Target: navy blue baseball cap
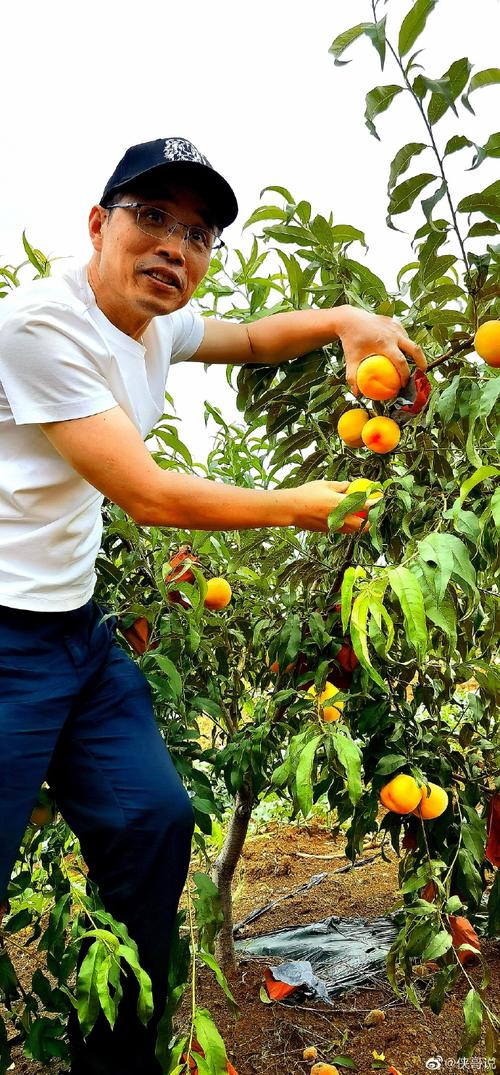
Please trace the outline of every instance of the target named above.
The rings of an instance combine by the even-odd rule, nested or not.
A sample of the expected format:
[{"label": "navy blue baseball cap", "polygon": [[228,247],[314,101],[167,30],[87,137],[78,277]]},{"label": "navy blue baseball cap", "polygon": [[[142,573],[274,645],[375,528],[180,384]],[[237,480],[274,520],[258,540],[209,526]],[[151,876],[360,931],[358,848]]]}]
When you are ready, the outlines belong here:
[{"label": "navy blue baseball cap", "polygon": [[227,182],[213,167],[205,156],[189,141],[180,137],[158,139],[132,146],[126,151],[106,185],[99,204],[105,204],[112,192],[119,189],[130,188],[138,181],[145,179],[149,182],[162,181],[164,175],[166,185],[169,178],[177,177],[181,181],[191,182],[203,195],[214,216],[215,222],[222,228],[232,223],[237,216],[238,206],[233,190]]}]

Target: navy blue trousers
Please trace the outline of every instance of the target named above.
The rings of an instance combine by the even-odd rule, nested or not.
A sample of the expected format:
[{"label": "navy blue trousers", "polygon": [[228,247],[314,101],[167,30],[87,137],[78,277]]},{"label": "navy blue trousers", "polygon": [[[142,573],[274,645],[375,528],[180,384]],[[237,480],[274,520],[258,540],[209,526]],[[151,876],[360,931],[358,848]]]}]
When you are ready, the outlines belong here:
[{"label": "navy blue trousers", "polygon": [[78,837],[90,879],[96,883],[107,911],[126,924],[138,947],[141,964],[152,978],[155,1012],[145,1029],[136,1015],[137,985],[130,974],[123,979],[124,993],[113,1032],[102,1014],[85,1041],[73,1011],[68,1022],[73,1075],[156,1075],[162,1070],[154,1057],[157,1026],[166,1002],[169,949],[178,903],[187,874],[194,821],[191,804],[155,722],[149,686],[142,672],[115,640],[115,618],[102,622],[103,610],[92,600],[75,611],[48,613],[0,607],[0,814],[3,823],[0,834],[0,902],[6,898],[13,865],[41,783],[49,781],[62,816]]}]

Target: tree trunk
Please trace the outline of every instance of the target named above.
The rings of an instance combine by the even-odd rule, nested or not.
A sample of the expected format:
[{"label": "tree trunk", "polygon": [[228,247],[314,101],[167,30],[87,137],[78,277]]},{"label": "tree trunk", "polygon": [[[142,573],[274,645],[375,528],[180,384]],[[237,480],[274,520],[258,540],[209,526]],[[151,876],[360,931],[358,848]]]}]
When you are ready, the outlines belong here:
[{"label": "tree trunk", "polygon": [[211,877],[219,890],[224,918],[224,923],[216,939],[216,957],[219,964],[225,971],[236,967],[236,958],[233,934],[233,917],[231,884],[246,837],[254,801],[250,783],[246,781],[243,786],[237,793],[234,810],[223,847],[212,868]]}]

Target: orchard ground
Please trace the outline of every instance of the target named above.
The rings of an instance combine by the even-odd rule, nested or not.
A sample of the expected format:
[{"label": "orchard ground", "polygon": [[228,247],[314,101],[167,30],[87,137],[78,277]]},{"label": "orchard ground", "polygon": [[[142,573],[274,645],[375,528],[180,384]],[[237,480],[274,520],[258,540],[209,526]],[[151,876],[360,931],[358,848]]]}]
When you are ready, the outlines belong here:
[{"label": "orchard ground", "polygon": [[[209,1008],[226,1044],[228,1056],[240,1075],[308,1075],[311,1065],[302,1059],[303,1049],[314,1044],[318,1050],[318,1058],[328,1062],[338,1055],[353,1059],[354,1068],[339,1067],[339,1071],[367,1075],[374,1070],[374,1052],[385,1055],[386,1063],[377,1069],[385,1074],[391,1064],[403,1075],[426,1073],[425,1061],[432,1056],[455,1059],[463,1029],[463,1003],[468,983],[461,979],[438,1017],[426,1007],[419,1011],[396,997],[382,969],[371,988],[357,989],[336,997],[331,1010],[319,1001],[308,1000],[300,1006],[289,1002],[265,1004],[260,999],[264,968],[272,963],[240,957],[238,968],[226,975],[242,1015],[235,1021],[222,992],[214,988],[213,976],[201,967],[197,977],[198,1004]],[[317,811],[308,823],[273,818],[267,802],[260,812],[267,820],[252,823],[252,834],[247,838],[235,882],[234,905],[235,921],[240,921],[253,910],[291,892],[318,873],[326,872],[329,876],[308,891],[286,899],[243,931],[242,936],[248,937],[287,926],[318,921],[332,915],[373,918],[389,913],[398,903],[398,857],[386,843],[387,863],[380,855],[381,835],[366,837],[362,858],[369,861],[341,873],[335,872],[350,865],[344,854],[344,835],[332,836],[330,818]],[[481,939],[481,947],[491,977],[486,997],[493,1011],[500,1009],[500,941]],[[27,947],[21,949],[22,935],[5,938],[22,982],[27,989],[37,964],[45,962],[43,955]],[[14,1075],[59,1075],[61,1061],[46,1065],[28,1060],[14,1050]],[[385,1012],[385,1020],[374,1028],[363,1027],[366,1014],[376,1007]],[[189,996],[187,992],[176,1021],[185,1025],[189,1022]],[[477,988],[481,977],[480,967],[469,966],[468,973]],[[423,1002],[432,982],[431,978],[419,982]],[[481,1041],[473,1052],[476,1059],[486,1055]]]}]

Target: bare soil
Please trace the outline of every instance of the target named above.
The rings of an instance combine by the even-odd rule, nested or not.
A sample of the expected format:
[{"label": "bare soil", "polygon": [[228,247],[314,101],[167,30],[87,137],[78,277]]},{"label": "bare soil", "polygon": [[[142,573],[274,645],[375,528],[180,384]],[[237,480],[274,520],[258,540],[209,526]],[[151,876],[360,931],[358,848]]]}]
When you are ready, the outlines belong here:
[{"label": "bare soil", "polygon": [[[241,1013],[236,1019],[225,998],[208,969],[200,967],[197,977],[197,1003],[209,1009],[225,1041],[229,1058],[241,1075],[309,1075],[311,1064],[303,1060],[303,1048],[316,1045],[319,1061],[332,1062],[335,1056],[349,1057],[356,1067],[338,1066],[341,1075],[352,1070],[361,1075],[374,1071],[374,1050],[386,1058],[380,1070],[387,1075],[391,1064],[400,1075],[426,1075],[428,1058],[443,1057],[442,1071],[495,1071],[494,1061],[486,1062],[484,1040],[476,1045],[474,1059],[456,1060],[463,1028],[463,1000],[470,986],[464,975],[438,1017],[425,1006],[419,1011],[395,996],[383,970],[370,988],[356,989],[334,999],[332,1009],[317,1000],[264,1004],[260,996],[264,969],[271,963],[241,957],[237,968],[226,976]],[[249,912],[291,892],[320,872],[329,873],[322,882],[306,892],[289,897],[244,930],[243,936],[253,936],[287,926],[319,921],[332,915],[374,917],[387,914],[398,906],[398,857],[390,851],[390,863],[382,861],[376,840],[366,842],[363,857],[373,861],[341,873],[334,872],[349,864],[342,851],[343,839],[336,839],[321,821],[305,824],[271,822],[247,840],[234,885],[234,921],[241,921]],[[500,1009],[500,941],[482,940],[482,952],[491,978],[484,998],[497,1016]],[[11,938],[5,938],[24,987],[29,987],[32,972],[43,954],[27,949],[11,949]],[[15,1055],[13,1075],[56,1075],[61,1069],[61,1061],[43,1065]],[[365,1015],[374,1008],[383,1010],[386,1019],[375,1027],[364,1027]],[[186,995],[179,1013],[179,1025],[189,1025],[189,996]],[[483,975],[480,965],[466,968],[470,979],[478,986]],[[432,978],[419,984],[423,1003],[431,986]],[[500,1053],[495,1068],[500,1072]]]},{"label": "bare soil", "polygon": [[[442,1071],[494,1071],[494,1061],[478,1065],[478,1059],[485,1057],[484,1039],[475,1047],[475,1057],[461,1067],[456,1059],[463,1028],[463,1001],[470,986],[464,975],[438,1017],[427,1006],[420,1011],[396,997],[382,970],[375,988],[356,989],[334,999],[333,1009],[314,999],[299,1006],[288,1000],[267,1005],[260,998],[264,969],[270,962],[241,959],[237,970],[227,974],[229,985],[241,1011],[236,1021],[223,994],[214,987],[213,976],[203,968],[198,975],[198,1003],[209,1008],[226,1044],[228,1055],[240,1075],[308,1075],[311,1064],[303,1060],[304,1047],[317,1046],[319,1061],[332,1063],[335,1056],[349,1057],[355,1064],[354,1069],[338,1066],[340,1075],[352,1070],[362,1075],[375,1071],[373,1053],[384,1054],[386,1062],[380,1070],[386,1075],[392,1064],[401,1075],[426,1075],[428,1058],[443,1057]],[[325,870],[329,875],[319,885],[286,900],[244,929],[244,936],[252,936],[284,927],[315,922],[333,915],[370,918],[388,914],[398,906],[398,857],[390,851],[390,865],[379,856],[377,841],[366,841],[363,858],[377,857],[367,864],[336,875],[334,871],[350,863],[342,854],[343,838],[336,840],[322,823],[314,822],[307,825],[273,823],[246,842],[235,886],[234,919],[238,923],[251,911],[290,892]],[[486,997],[490,1008],[498,1015],[500,1004],[500,942],[482,940],[482,950],[491,978]],[[383,1010],[386,1019],[375,1027],[363,1026],[366,1014],[374,1008]],[[478,986],[483,974],[479,965],[466,968],[471,980]],[[432,977],[421,984],[422,1003],[431,987]],[[495,1064],[500,1072],[500,1054]]]}]

